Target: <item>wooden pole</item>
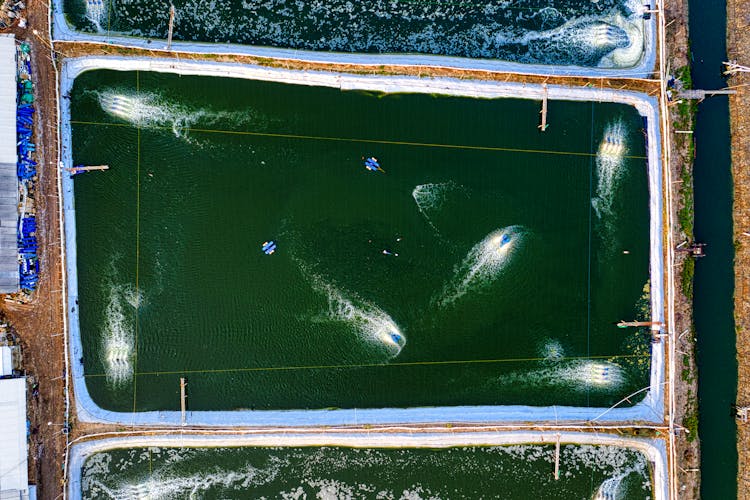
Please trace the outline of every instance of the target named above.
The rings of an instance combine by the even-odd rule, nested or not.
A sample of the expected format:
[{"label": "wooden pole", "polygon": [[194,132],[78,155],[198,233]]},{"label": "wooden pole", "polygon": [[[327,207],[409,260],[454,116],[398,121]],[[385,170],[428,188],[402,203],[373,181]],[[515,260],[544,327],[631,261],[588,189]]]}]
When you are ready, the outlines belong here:
[{"label": "wooden pole", "polygon": [[663,322],[653,322],[631,321],[621,321],[617,325],[619,328],[636,327],[644,326],[661,327],[665,326]]},{"label": "wooden pole", "polygon": [[109,165],[98,165],[94,166],[80,166],[70,167],[66,169],[70,172],[74,172],[79,173],[77,172],[98,171],[103,171],[109,169]]},{"label": "wooden pole", "polygon": [[181,377],[180,380],[181,405],[181,422],[182,426],[186,426],[186,383],[185,378]]},{"label": "wooden pole", "polygon": [[555,480],[559,480],[559,469],[560,447],[560,436],[558,433],[557,437],[555,449],[555,467],[554,474]]},{"label": "wooden pole", "polygon": [[172,38],[173,32],[173,26],[175,14],[175,10],[174,6],[170,3],[170,9],[169,14],[170,14],[168,31],[167,50],[171,49]]},{"label": "wooden pole", "polygon": [[548,128],[547,121],[547,114],[548,96],[547,83],[542,84],[543,90],[543,96],[541,114],[542,115],[541,119],[541,123],[539,127],[543,133]]}]

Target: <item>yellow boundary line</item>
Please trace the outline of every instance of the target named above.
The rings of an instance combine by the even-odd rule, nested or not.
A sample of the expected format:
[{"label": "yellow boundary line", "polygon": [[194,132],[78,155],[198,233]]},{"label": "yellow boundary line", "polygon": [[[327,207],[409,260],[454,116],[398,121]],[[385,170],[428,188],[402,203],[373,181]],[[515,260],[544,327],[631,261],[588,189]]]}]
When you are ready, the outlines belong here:
[{"label": "yellow boundary line", "polygon": [[[528,358],[489,359],[469,360],[421,361],[412,362],[376,363],[337,365],[282,366],[276,367],[252,367],[217,369],[158,371],[148,371],[135,373],[136,377],[145,375],[152,376],[185,374],[218,373],[259,372],[337,369],[372,368],[451,365],[468,364],[489,364],[515,362],[526,362],[543,361],[548,359],[541,357]],[[577,356],[559,358],[555,361],[605,359],[636,358],[650,358],[650,354],[625,354],[621,355]],[[85,378],[93,378],[106,377],[106,373],[84,374]]]},{"label": "yellow boundary line", "polygon": [[[572,156],[595,157],[597,153],[583,152],[529,149],[488,146],[478,146],[454,144],[426,143],[403,141],[396,141],[376,139],[332,137],[295,134],[257,132],[194,128],[186,127],[185,131],[190,132],[237,135],[286,139],[309,140],[373,144],[381,144],[403,146],[450,149],[507,152]],[[70,124],[77,125],[109,126],[120,127],[131,127],[131,124],[82,121],[71,120]],[[636,159],[647,159],[647,156],[631,155],[624,155],[623,158]],[[147,128],[158,130],[174,130],[170,127],[153,126]]]},{"label": "yellow boundary line", "polygon": [[[136,252],[135,275],[136,304],[135,309],[134,334],[134,347],[133,351],[134,355],[133,366],[134,377],[133,380],[133,413],[137,411],[137,374],[139,321],[139,303],[138,299],[139,289],[139,269],[140,247],[140,180],[141,146],[141,127],[137,126],[137,156],[136,211]],[[140,84],[139,71],[136,71],[136,83],[137,93],[140,89]]]}]

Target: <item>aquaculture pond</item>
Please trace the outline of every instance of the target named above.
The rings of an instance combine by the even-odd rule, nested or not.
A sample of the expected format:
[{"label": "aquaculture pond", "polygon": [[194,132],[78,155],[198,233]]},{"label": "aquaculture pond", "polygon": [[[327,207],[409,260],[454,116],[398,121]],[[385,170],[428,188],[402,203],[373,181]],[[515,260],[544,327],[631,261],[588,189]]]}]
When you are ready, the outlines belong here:
[{"label": "aquaculture pond", "polygon": [[[377,0],[366,2],[353,2],[349,0],[304,1],[296,0],[231,0],[219,2],[196,0],[174,0],[175,10],[173,36],[175,40],[243,44],[308,50],[365,53],[412,53],[485,58],[526,63],[629,68],[637,65],[642,59],[646,46],[644,40],[646,2],[634,0],[515,0]],[[170,15],[169,4],[158,0],[57,0],[62,2],[67,21],[77,30],[108,35],[120,34],[159,39],[167,39]]]},{"label": "aquaculture pond", "polygon": [[554,480],[554,446],[530,445],[471,447],[440,449],[358,449],[334,447],[308,448],[148,448],[118,449],[94,454],[86,460],[81,473],[83,499],[179,498],[257,498],[396,499],[400,498],[465,499],[488,498],[523,499],[534,498],[557,499],[626,498],[631,500],[652,498],[651,468],[644,455],[631,450],[609,446],[562,445],[560,455],[560,479]]},{"label": "aquaculture pond", "polygon": [[[71,95],[73,163],[110,166],[109,171],[80,174],[75,178],[79,317],[86,385],[96,404],[115,411],[179,410],[179,377],[188,378],[189,410],[406,407],[445,405],[547,405],[608,406],[649,384],[650,336],[643,330],[616,328],[621,319],[649,320],[649,205],[643,122],[633,107],[606,103],[549,102],[550,129],[538,132],[539,102],[516,99],[489,100],[421,95],[387,95],[235,79],[99,70],[79,75]],[[277,248],[270,256],[261,249],[273,240]],[[366,168],[367,158],[376,158],[378,167]]]}]

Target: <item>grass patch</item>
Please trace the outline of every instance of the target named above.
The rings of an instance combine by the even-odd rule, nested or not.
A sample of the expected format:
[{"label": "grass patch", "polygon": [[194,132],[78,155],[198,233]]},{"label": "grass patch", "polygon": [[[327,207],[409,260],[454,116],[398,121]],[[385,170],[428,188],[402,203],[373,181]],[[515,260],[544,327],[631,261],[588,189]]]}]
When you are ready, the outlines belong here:
[{"label": "grass patch", "polygon": [[695,266],[695,262],[693,258],[687,257],[683,261],[681,276],[681,289],[686,298],[692,298],[693,292],[693,283]]},{"label": "grass patch", "polygon": [[693,442],[698,436],[698,414],[697,410],[691,410],[685,417],[682,422],[683,427],[687,428],[689,432],[686,438],[688,442]]}]

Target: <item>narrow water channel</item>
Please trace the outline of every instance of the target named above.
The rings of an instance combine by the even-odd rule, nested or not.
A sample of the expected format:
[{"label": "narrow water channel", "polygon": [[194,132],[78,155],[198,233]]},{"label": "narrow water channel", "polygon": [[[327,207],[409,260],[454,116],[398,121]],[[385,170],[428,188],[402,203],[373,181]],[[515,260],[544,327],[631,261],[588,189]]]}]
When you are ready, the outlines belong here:
[{"label": "narrow water channel", "polygon": [[[695,277],[694,312],[697,335],[699,378],[699,430],[701,441],[702,498],[732,499],[737,497],[736,477],[737,473],[736,428],[731,406],[735,401],[737,380],[733,304],[734,291],[732,225],[732,188],[728,106],[726,96],[711,97],[699,105],[695,132],[696,154],[694,169],[695,193],[695,235],[697,240],[707,243],[708,255],[697,263]],[[726,59],[726,0],[692,0],[690,4],[690,35],[693,58],[692,73],[695,88],[716,89],[726,86],[721,65]]]}]

